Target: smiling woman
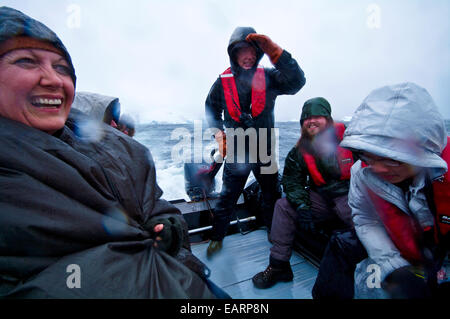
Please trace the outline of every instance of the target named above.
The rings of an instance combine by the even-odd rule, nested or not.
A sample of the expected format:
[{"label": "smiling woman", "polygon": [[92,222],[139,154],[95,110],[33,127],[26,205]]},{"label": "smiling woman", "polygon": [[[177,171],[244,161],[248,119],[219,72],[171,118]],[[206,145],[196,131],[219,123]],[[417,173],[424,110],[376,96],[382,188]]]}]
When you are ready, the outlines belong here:
[{"label": "smiling woman", "polygon": [[63,127],[67,119],[73,100],[76,80],[75,71],[69,54],[64,45],[54,32],[44,26],[38,21],[30,19],[27,26],[21,26],[6,18],[12,13],[12,9],[2,7],[2,30],[0,36],[0,92],[2,92],[0,103],[0,115],[52,134]]},{"label": "smiling woman", "polygon": [[[81,134],[79,128],[91,119],[88,115],[71,108],[74,97],[76,77],[70,56],[59,38],[43,24],[11,8],[0,7],[0,150],[0,298],[214,298],[220,291],[211,292],[214,286],[205,276],[205,266],[192,255],[187,235],[187,226],[178,208],[161,199],[162,191],[156,183],[155,165],[148,149],[127,136],[103,123],[98,124],[99,138],[94,141]],[[76,269],[76,274],[66,274],[71,269]]]},{"label": "smiling woman", "polygon": [[74,84],[71,78],[69,65],[61,55],[44,49],[31,48],[23,49],[17,48],[3,55],[0,59],[0,90],[2,94],[0,101],[0,115],[52,134],[63,127],[67,119],[74,96]]}]

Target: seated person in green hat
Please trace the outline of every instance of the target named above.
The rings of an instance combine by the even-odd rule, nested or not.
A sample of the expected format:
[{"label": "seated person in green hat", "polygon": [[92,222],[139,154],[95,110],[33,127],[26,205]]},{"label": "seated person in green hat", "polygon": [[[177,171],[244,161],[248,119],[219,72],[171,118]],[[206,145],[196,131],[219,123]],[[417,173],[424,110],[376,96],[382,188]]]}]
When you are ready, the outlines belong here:
[{"label": "seated person in green hat", "polygon": [[257,274],[253,278],[254,285],[258,288],[268,288],[280,281],[290,281],[294,278],[289,260],[290,260],[297,224],[309,230],[322,228],[335,229],[352,227],[351,211],[347,202],[347,196],[349,189],[350,169],[353,163],[353,156],[351,152],[338,146],[346,127],[341,123],[334,123],[331,114],[331,107],[328,101],[320,96],[306,101],[303,107],[300,121],[301,129],[301,137],[286,157],[282,181],[284,191],[287,196],[278,200],[275,206],[272,225],[271,238],[273,245],[270,251],[270,263],[266,270]]}]

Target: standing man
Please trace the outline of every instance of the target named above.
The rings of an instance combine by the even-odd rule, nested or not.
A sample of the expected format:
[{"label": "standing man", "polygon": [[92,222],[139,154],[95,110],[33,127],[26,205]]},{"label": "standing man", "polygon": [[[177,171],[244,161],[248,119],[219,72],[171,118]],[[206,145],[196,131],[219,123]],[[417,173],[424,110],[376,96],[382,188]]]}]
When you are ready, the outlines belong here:
[{"label": "standing man", "polygon": [[[210,127],[216,128],[215,138],[219,145],[220,153],[224,158],[227,154],[227,147],[233,150],[226,160],[224,168],[222,189],[220,200],[215,209],[213,224],[213,233],[207,252],[209,257],[220,250],[222,246],[222,241],[226,234],[235,205],[244,187],[251,170],[261,187],[263,198],[263,216],[264,222],[270,233],[274,203],[280,195],[278,184],[278,172],[276,168],[274,172],[261,170],[268,163],[262,163],[260,155],[256,160],[249,150],[256,148],[259,155],[261,146],[267,147],[269,157],[273,148],[271,132],[274,127],[274,108],[275,100],[278,95],[297,93],[305,84],[304,74],[297,63],[288,52],[273,42],[269,37],[259,34],[251,27],[239,27],[234,30],[229,42],[228,51],[231,67],[224,71],[214,83],[206,99],[205,108],[206,114]],[[256,132],[256,140],[244,135],[248,143],[241,145],[237,144],[236,128],[248,132]],[[265,53],[276,68],[264,68],[257,65]],[[233,131],[227,141],[227,131]],[[237,154],[244,155],[236,161]],[[265,130],[265,137],[259,135]]]},{"label": "standing man", "polygon": [[300,121],[301,129],[301,138],[289,153],[285,161],[282,183],[286,197],[280,199],[276,202],[272,227],[271,238],[273,243],[270,254],[270,262],[266,270],[257,274],[253,278],[253,283],[258,288],[268,288],[280,281],[290,281],[294,278],[289,260],[291,256],[295,233],[298,223],[306,229],[324,229],[352,228],[351,211],[347,203],[349,187],[350,171],[353,161],[353,157],[351,152],[337,146],[342,139],[345,128],[342,123],[334,123],[331,114],[331,108],[329,102],[321,97],[307,100],[303,107]]}]

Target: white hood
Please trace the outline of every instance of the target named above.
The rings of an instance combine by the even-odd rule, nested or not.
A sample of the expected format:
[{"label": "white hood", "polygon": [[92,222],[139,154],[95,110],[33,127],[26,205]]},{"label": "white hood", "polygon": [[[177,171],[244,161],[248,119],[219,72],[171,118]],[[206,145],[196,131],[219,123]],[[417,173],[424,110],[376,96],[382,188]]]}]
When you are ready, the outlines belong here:
[{"label": "white hood", "polygon": [[447,169],[447,165],[440,155],[446,145],[447,137],[444,121],[429,93],[423,88],[413,83],[403,83],[376,89],[370,93],[355,112],[345,132],[341,146],[355,150],[366,151],[379,156],[390,158],[416,166],[438,169],[442,175]]},{"label": "white hood", "polygon": [[[119,108],[114,110],[108,108],[113,102],[118,103],[119,99],[115,97],[112,97],[90,92],[76,92],[76,94],[72,106],[72,108],[76,109],[86,114],[92,118],[101,122],[104,118],[106,112],[111,112],[113,111],[118,112],[117,116],[120,114],[120,106],[114,106],[114,108]],[[113,118],[114,116],[112,113],[111,115]]]}]

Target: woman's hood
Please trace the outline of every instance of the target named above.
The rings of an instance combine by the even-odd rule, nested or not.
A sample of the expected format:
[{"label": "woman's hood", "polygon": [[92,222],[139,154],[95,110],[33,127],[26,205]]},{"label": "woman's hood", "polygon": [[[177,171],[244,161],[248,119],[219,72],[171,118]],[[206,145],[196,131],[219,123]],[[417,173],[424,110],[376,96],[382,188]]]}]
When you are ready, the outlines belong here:
[{"label": "woman's hood", "polygon": [[387,86],[372,91],[365,99],[353,115],[352,119],[345,132],[341,146],[354,150],[364,151],[421,167],[441,169],[447,170],[447,164],[440,156],[447,143],[447,135],[443,118],[427,90],[413,83],[408,82],[395,85]]},{"label": "woman's hood", "polygon": [[71,69],[71,76],[75,86],[76,80],[75,70],[70,55],[62,42],[54,32],[42,23],[28,16],[17,10],[4,6],[0,8],[0,43],[15,37],[24,36],[51,43],[52,45],[63,53],[65,58]]}]

